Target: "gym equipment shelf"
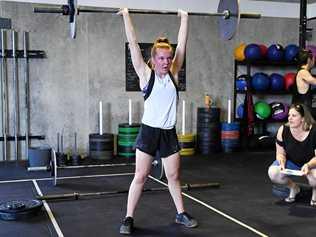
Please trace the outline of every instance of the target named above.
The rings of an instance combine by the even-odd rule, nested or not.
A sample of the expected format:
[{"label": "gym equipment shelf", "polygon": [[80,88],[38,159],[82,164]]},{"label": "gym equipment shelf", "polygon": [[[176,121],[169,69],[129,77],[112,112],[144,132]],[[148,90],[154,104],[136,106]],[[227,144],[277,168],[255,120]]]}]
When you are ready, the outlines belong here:
[{"label": "gym equipment shelf", "polygon": [[[267,60],[262,60],[250,61],[248,60],[240,61],[234,60],[234,77],[233,108],[233,117],[235,121],[243,122],[243,119],[237,117],[237,108],[239,104],[241,104],[239,99],[241,97],[242,101],[246,95],[246,91],[238,90],[237,91],[236,82],[239,76],[245,73],[246,77],[247,85],[250,85],[250,79],[253,72],[266,71],[268,70],[273,71],[296,71],[297,66],[296,62],[284,62],[286,61],[275,62]],[[267,131],[267,125],[270,124],[273,126],[272,124],[283,123],[287,122],[287,118],[282,120],[275,120],[271,118],[266,119],[262,120],[255,117],[254,123],[254,127],[256,132],[258,132],[253,135],[258,135],[259,130],[259,134],[272,136],[272,137],[276,134],[269,134]],[[263,98],[274,97],[285,97],[280,100],[282,101],[286,100],[288,104],[292,103],[285,96],[290,96],[290,92],[285,90],[279,91],[256,91],[251,89],[250,93],[252,98],[255,97]],[[242,74],[239,71],[241,66],[245,69]],[[239,103],[236,101],[239,100]],[[240,97],[237,95],[241,95]],[[255,104],[255,100],[253,104]]]}]

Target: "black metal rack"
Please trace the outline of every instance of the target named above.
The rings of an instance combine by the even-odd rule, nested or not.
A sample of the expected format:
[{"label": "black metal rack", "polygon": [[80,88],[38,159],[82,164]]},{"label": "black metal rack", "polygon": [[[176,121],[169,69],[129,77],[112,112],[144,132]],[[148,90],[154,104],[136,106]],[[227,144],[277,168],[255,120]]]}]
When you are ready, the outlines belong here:
[{"label": "black metal rack", "polygon": [[[233,116],[234,120],[238,121],[242,121],[241,120],[240,118],[236,118],[237,100],[237,95],[240,94],[246,94],[246,92],[244,91],[238,91],[236,87],[236,81],[238,77],[238,68],[241,66],[246,67],[246,74],[250,79],[252,68],[255,67],[269,67],[276,68],[280,67],[285,68],[295,68],[296,71],[297,63],[295,62],[284,62],[286,61],[275,62],[266,60],[262,60],[250,61],[249,60],[239,61],[235,60],[234,65],[234,92],[233,111]],[[252,96],[253,95],[262,95],[266,96],[273,95],[289,95],[291,94],[287,91],[267,91],[261,92],[255,91],[251,91]],[[255,125],[261,126],[261,130],[265,130],[266,129],[266,125],[270,123],[277,123],[284,122],[287,120],[281,121],[276,121],[272,119],[261,120],[259,119],[255,119]],[[248,86],[250,83],[248,80],[247,82]]]}]

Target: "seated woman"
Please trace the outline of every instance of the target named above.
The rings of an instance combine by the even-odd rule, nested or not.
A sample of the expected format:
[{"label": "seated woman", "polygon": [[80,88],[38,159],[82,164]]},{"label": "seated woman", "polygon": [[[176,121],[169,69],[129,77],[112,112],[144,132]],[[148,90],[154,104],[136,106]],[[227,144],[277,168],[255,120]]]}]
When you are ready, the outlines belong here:
[{"label": "seated woman", "polygon": [[316,206],[316,151],[316,126],[315,122],[306,106],[302,104],[292,104],[289,110],[288,117],[288,123],[282,126],[278,129],[276,143],[276,159],[269,168],[268,173],[271,180],[274,183],[287,186],[290,190],[290,195],[284,200],[289,203],[294,202],[296,195],[300,192],[300,188],[296,183],[291,180],[289,176],[281,172],[284,169],[301,170],[306,177],[313,190],[310,206]]}]

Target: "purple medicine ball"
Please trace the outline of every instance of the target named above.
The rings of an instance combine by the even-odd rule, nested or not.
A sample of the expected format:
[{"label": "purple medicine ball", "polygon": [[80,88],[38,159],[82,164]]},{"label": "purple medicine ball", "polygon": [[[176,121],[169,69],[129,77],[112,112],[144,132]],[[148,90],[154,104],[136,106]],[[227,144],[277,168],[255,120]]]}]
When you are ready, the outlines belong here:
[{"label": "purple medicine ball", "polygon": [[271,115],[272,119],[280,121],[285,120],[287,118],[289,109],[289,106],[283,103],[279,102],[273,102],[269,104],[271,105],[272,113]]}]

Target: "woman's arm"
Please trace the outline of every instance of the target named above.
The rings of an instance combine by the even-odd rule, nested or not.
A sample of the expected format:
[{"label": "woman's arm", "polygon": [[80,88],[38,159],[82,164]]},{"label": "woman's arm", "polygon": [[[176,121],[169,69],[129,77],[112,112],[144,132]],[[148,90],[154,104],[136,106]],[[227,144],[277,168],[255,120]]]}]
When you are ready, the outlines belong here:
[{"label": "woman's arm", "polygon": [[309,84],[316,85],[316,78],[314,77],[313,76],[308,70],[302,69],[304,70],[300,70],[298,73],[299,78],[301,78],[304,82]]},{"label": "woman's arm", "polygon": [[180,10],[179,9],[178,14],[181,18],[180,29],[179,27],[178,38],[177,47],[175,53],[172,64],[171,68],[171,72],[174,76],[177,83],[178,81],[178,72],[180,71],[184,61],[188,34],[188,13],[184,11]]},{"label": "woman's arm", "polygon": [[141,89],[143,89],[146,85],[148,81],[150,76],[151,70],[145,62],[141,53],[141,51],[139,45],[137,41],[136,34],[127,8],[125,8],[120,10],[117,14],[122,15],[123,17],[125,27],[125,31],[131,54],[132,63],[135,70],[139,78],[139,84]]},{"label": "woman's arm", "polygon": [[[286,153],[283,147],[277,143],[276,144],[276,160],[279,162],[281,169],[285,169],[286,159]],[[277,136],[277,140],[281,142],[283,142],[282,134],[283,132],[283,126],[282,126],[278,129]]]}]

